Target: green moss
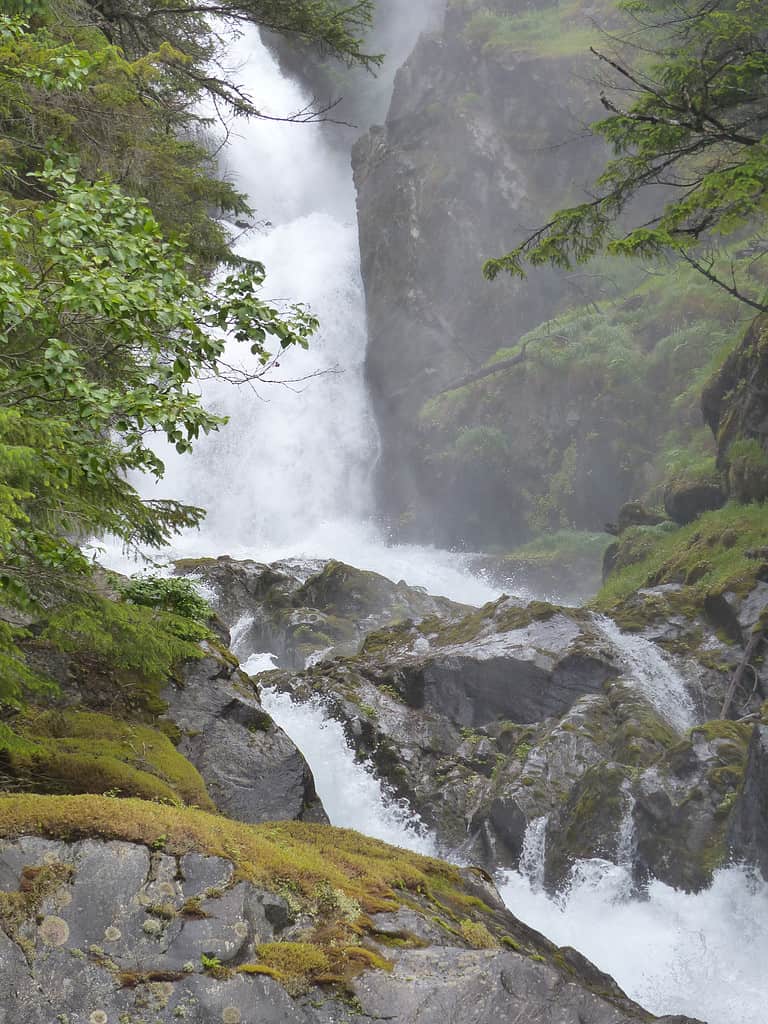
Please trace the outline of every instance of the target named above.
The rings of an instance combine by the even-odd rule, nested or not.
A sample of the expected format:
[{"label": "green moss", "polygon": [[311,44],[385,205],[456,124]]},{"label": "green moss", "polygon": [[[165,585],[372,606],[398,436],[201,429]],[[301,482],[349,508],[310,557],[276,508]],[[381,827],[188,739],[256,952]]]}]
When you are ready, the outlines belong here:
[{"label": "green moss", "polygon": [[645,609],[634,600],[636,590],[670,583],[681,584],[681,590],[664,595],[659,601],[657,612],[662,614],[671,609],[694,614],[701,612],[706,598],[728,592],[747,593],[757,584],[762,563],[748,556],[748,552],[764,544],[766,535],[766,514],[763,506],[730,504],[719,510],[705,513],[692,523],[673,531],[656,528],[636,528],[626,531],[620,541],[618,570],[611,574],[592,605],[595,609],[612,614],[626,629],[628,622],[643,624],[653,618],[653,609]]},{"label": "green moss", "polygon": [[456,622],[450,623],[436,616],[426,618],[417,626],[421,633],[429,638],[431,644],[437,647],[462,644],[470,642],[486,631],[498,632],[522,629],[537,621],[546,621],[562,610],[557,606],[541,601],[534,601],[522,607],[507,604],[506,599],[502,598],[497,601],[488,603]]},{"label": "green moss", "polygon": [[475,13],[469,21],[464,33],[468,42],[481,46],[488,53],[529,52],[550,58],[567,57],[587,53],[590,45],[596,45],[600,39],[600,31],[585,20],[577,20],[582,8],[580,0],[572,0],[552,6],[513,14],[497,13],[486,8]]},{"label": "green moss", "polygon": [[299,942],[273,942],[257,945],[256,951],[261,961],[283,977],[306,978],[315,973],[327,971],[330,966],[329,956],[315,944]]},{"label": "green moss", "polygon": [[249,826],[198,810],[165,806],[134,799],[119,800],[97,795],[61,796],[19,795],[0,797],[0,836],[9,837],[29,833],[68,839],[95,837],[125,840],[152,845],[162,838],[164,852],[181,854],[195,850],[234,861],[239,876],[277,893],[289,884],[301,904],[311,905],[319,884],[326,883],[357,901],[365,912],[377,912],[384,903],[387,909],[396,909],[399,891],[424,891],[436,885],[460,898],[462,890],[458,869],[437,860],[401,850],[346,830],[297,822]]},{"label": "green moss", "polygon": [[505,559],[521,562],[528,562],[532,565],[559,565],[576,561],[601,559],[607,546],[611,539],[608,534],[566,529],[541,534],[525,544],[507,553]]},{"label": "green moss", "polygon": [[[413,636],[414,627],[412,621],[406,620],[394,625],[370,632],[365,637],[360,647],[360,654],[368,656],[377,656],[391,653],[401,646],[409,642]],[[422,624],[421,629],[425,626],[426,619]]]},{"label": "green moss", "polygon": [[24,750],[14,749],[0,738],[0,750],[4,750],[4,769],[17,785],[33,792],[68,793],[113,793],[175,803],[182,802],[213,811],[214,805],[198,772],[175,748],[170,739],[160,731],[145,725],[125,722],[96,712],[63,710],[41,712],[31,709],[15,720],[15,733],[28,744]]},{"label": "green moss", "polygon": [[460,924],[459,929],[460,933],[469,946],[476,949],[483,949],[498,948],[498,943],[485,925],[481,922],[476,922],[465,919]]}]

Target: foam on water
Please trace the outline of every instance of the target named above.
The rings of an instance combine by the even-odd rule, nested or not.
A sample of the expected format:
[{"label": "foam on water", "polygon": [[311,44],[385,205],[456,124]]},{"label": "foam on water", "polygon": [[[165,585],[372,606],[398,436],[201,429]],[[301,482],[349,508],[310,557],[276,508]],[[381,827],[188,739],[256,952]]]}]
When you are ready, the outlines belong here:
[{"label": "foam on water", "polygon": [[656,1014],[687,1014],[712,1024],[765,1024],[767,987],[765,969],[768,958],[768,885],[739,867],[717,871],[711,888],[698,894],[686,894],[657,881],[650,884],[645,900],[632,895],[631,879],[625,868],[596,860],[579,862],[566,892],[553,900],[521,873],[507,873],[499,889],[511,911],[559,945],[573,945],[603,970],[612,975],[629,996]]},{"label": "foam on water", "polygon": [[329,718],[319,703],[294,704],[288,695],[262,687],[262,705],[305,755],[311,766],[318,794],[333,824],[353,829],[395,845],[429,855],[437,853],[435,842],[424,830],[417,815],[405,804],[387,797],[368,766],[356,761],[354,752],[348,744],[341,724]]}]

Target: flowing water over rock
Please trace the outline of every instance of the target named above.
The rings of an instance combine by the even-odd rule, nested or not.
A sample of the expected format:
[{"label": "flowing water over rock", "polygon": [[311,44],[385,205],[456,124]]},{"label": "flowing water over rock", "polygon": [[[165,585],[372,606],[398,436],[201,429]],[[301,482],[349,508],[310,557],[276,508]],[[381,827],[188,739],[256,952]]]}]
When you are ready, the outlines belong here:
[{"label": "flowing water over rock", "polygon": [[618,653],[627,674],[653,705],[679,732],[696,724],[696,715],[693,702],[680,673],[664,656],[657,646],[641,637],[623,633],[614,621],[604,616],[594,616],[599,629]]},{"label": "flowing water over rock", "polygon": [[[289,352],[275,375],[293,383],[239,391],[205,383],[208,402],[232,419],[226,431],[204,441],[191,461],[163,451],[169,474],[158,491],[210,508],[203,532],[182,537],[172,554],[249,556],[265,562],[288,556],[333,557],[477,606],[499,592],[467,572],[462,558],[426,547],[389,547],[371,520],[370,476],[377,456],[377,440],[362,379],[365,333],[352,188],[347,158],[331,145],[323,128],[256,121],[241,127],[228,148],[229,169],[269,224],[245,236],[238,245],[244,255],[265,261],[268,273],[266,292],[272,299],[309,302],[324,324],[309,353]],[[539,872],[547,819],[530,822],[521,873],[507,873],[502,890],[510,909],[557,942],[572,944],[616,977],[629,994],[657,1013],[688,1012],[715,1024],[762,1024],[764,1020],[764,966],[768,956],[768,888],[737,868],[719,872],[710,890],[690,896],[653,881],[642,898],[633,893],[628,871],[605,861],[585,861],[576,865],[568,888],[555,900],[543,894]],[[364,765],[356,763],[339,724],[327,720],[319,704],[295,706],[287,696],[264,690],[264,705],[306,754],[332,822],[429,853],[436,847],[407,808],[392,802]],[[612,622],[601,620],[599,627],[641,689],[677,730],[695,722],[694,707],[682,681],[652,645],[622,635]],[[268,99],[275,114],[300,109],[308,102],[298,86],[284,78],[255,33],[246,33],[231,51],[251,94]],[[273,667],[270,655],[238,650],[249,672]],[[621,852],[632,842],[629,830],[618,845]]]},{"label": "flowing water over rock", "polygon": [[317,791],[333,824],[357,830],[378,839],[428,855],[438,855],[436,844],[420,825],[419,819],[406,804],[387,797],[381,785],[374,777],[369,767],[355,760],[354,752],[347,743],[342,726],[334,720],[327,717],[319,703],[308,703],[299,707],[293,704],[289,696],[263,688],[262,704],[276,722],[283,723],[291,738],[311,764]]}]

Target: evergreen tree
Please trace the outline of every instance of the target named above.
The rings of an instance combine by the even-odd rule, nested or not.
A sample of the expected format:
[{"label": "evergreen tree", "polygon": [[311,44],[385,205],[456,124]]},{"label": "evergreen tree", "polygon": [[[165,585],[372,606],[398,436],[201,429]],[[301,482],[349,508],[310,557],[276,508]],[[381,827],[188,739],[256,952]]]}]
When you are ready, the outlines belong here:
[{"label": "evergreen tree", "polygon": [[[625,33],[616,56],[592,50],[600,65],[612,75],[612,86],[600,95],[608,116],[591,127],[613,150],[589,201],[561,210],[508,254],[487,261],[484,274],[493,279],[502,271],[523,277],[525,265],[551,264],[568,269],[605,250],[618,255],[648,257],[671,252],[681,256],[713,281],[760,311],[768,310],[768,304],[718,267],[716,243],[761,230],[768,215],[768,7],[763,0],[629,0],[620,6],[634,18],[635,30]],[[648,216],[645,204],[638,224],[633,199],[654,189],[660,197],[655,212]],[[758,255],[767,249],[758,242]]]},{"label": "evergreen tree", "polygon": [[134,648],[190,655],[202,627],[180,624],[179,615],[105,600],[92,583],[93,568],[78,547],[82,539],[109,532],[128,545],[163,545],[176,530],[200,523],[204,510],[174,501],[143,501],[126,477],[132,470],[162,476],[164,467],[150,445],[153,435],[162,434],[182,453],[224,421],[204,408],[193,382],[199,374],[218,375],[226,336],[247,344],[261,366],[269,366],[273,351],[307,344],[318,323],[301,305],[279,311],[261,296],[265,267],[236,257],[210,210],[248,211],[246,199],[216,175],[215,161],[199,138],[200,118],[195,108],[204,90],[230,99],[236,112],[254,114],[233,82],[210,78],[205,70],[217,38],[210,17],[248,18],[310,38],[348,61],[369,63],[358,37],[370,12],[368,1],[341,8],[332,0],[292,0],[224,5],[16,0],[17,14],[0,14],[0,609],[0,706],[19,702],[26,689],[42,683],[26,666],[19,644],[19,622],[27,615],[48,620],[48,635],[61,646],[67,637],[125,665],[137,660]]}]

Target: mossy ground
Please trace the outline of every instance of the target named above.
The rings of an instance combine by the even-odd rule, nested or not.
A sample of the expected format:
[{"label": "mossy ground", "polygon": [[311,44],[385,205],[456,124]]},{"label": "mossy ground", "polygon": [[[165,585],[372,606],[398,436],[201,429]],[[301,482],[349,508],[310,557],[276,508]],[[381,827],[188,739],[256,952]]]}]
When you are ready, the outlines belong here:
[{"label": "mossy ground", "polygon": [[703,612],[706,599],[732,591],[741,594],[747,594],[766,573],[766,559],[758,555],[768,542],[768,507],[763,504],[740,505],[732,503],[719,510],[705,513],[689,525],[675,529],[656,527],[637,527],[627,530],[621,538],[617,563],[620,567],[610,575],[593,603],[593,608],[611,615],[625,628],[641,628],[648,613],[639,608],[635,597],[637,590],[671,583],[680,585],[680,589],[665,594],[662,603],[670,607],[656,609],[659,613],[680,611],[695,615]]},{"label": "mossy ground", "polygon": [[0,835],[6,838],[29,833],[71,840],[87,837],[127,840],[180,855],[194,850],[232,860],[240,877],[277,893],[288,887],[302,905],[316,899],[318,886],[330,885],[358,903],[364,912],[398,909],[399,892],[421,892],[434,885],[454,891],[459,901],[462,895],[458,869],[442,862],[390,846],[348,830],[296,822],[282,822],[250,826],[194,809],[170,807],[135,799],[120,800],[100,795],[60,796],[21,794],[0,797]]},{"label": "mossy ground", "polygon": [[123,721],[104,714],[80,710],[42,710],[29,708],[13,722],[12,735],[0,735],[0,773],[7,787],[35,792],[71,794],[112,792],[116,795],[195,805],[207,810],[215,809],[200,775],[190,762],[179,753],[165,734],[147,725]]},{"label": "mossy ground", "polygon": [[[237,968],[244,973],[271,975],[294,994],[312,983],[345,984],[365,968],[390,969],[388,957],[365,944],[384,938],[369,915],[408,906],[438,922],[458,943],[474,948],[493,948],[505,942],[527,955],[541,957],[555,950],[505,914],[492,909],[466,888],[457,866],[387,845],[349,830],[297,822],[280,822],[249,826],[195,809],[162,806],[148,801],[92,795],[62,796],[24,794],[0,796],[0,837],[10,839],[29,833],[71,842],[87,837],[134,842],[176,856],[195,851],[228,859],[236,866],[233,881],[247,880],[284,898],[292,914],[311,922],[300,941],[266,943],[257,947],[257,961]],[[426,942],[409,933],[396,932],[385,945],[417,948]],[[16,899],[8,909],[19,915],[28,911],[27,901]]]}]

